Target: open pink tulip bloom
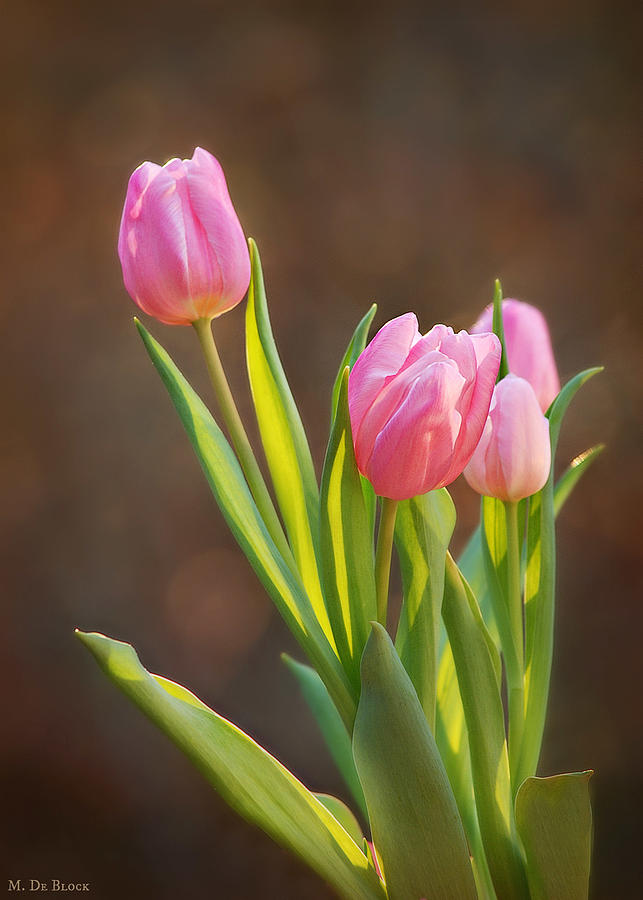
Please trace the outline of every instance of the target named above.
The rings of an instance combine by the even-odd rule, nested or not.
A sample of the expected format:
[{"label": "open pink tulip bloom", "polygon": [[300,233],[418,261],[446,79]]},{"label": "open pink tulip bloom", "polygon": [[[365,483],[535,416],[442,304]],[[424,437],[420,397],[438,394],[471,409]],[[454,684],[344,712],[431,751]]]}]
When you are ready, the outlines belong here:
[{"label": "open pink tulip bloom", "polygon": [[[553,352],[549,330],[545,318],[539,309],[527,303],[513,299],[505,299],[502,304],[503,322],[508,367],[511,372],[529,381],[535,391],[541,409],[544,413],[560,391],[560,382]],[[472,333],[482,333],[492,330],[493,303],[485,309],[472,329]]]},{"label": "open pink tulip bloom", "polygon": [[549,475],[551,460],[549,422],[542,412],[532,386],[523,378],[510,374],[500,381],[495,388],[488,417],[480,440],[468,465],[464,470],[465,477],[470,486],[480,494],[511,502],[520,500],[537,492],[543,487]]},{"label": "open pink tulip bloom", "polygon": [[356,460],[359,470],[372,484],[377,494],[395,500],[407,499],[447,485],[458,477],[471,457],[484,427],[499,366],[501,350],[497,337],[492,334],[469,335],[465,330],[456,335],[450,327],[436,324],[425,336],[420,335],[416,316],[410,312],[385,324],[356,361],[349,378],[348,398]]},{"label": "open pink tulip bloom", "polygon": [[146,161],[134,171],[129,182],[121,223],[118,246],[125,285],[133,300],[143,311],[167,324],[187,325],[201,318],[211,319],[234,307],[246,293],[250,278],[250,259],[245,237],[229,196],[224,174],[219,162],[207,151],[197,147],[189,160],[172,159],[163,166]]}]

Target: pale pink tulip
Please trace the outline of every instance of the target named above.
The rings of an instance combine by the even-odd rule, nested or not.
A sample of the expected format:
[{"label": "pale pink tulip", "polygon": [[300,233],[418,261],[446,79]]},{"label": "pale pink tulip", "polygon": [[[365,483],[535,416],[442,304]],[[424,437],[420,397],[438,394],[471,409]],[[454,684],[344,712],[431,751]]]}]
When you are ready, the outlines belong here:
[{"label": "pale pink tulip", "polygon": [[522,499],[535,493],[543,487],[549,475],[551,459],[549,424],[540,407],[535,392],[528,381],[510,373],[495,386],[488,417],[480,440],[468,465],[464,470],[464,476],[471,487],[480,494],[512,502]]},{"label": "pale pink tulip", "polygon": [[[502,304],[503,322],[508,366],[511,373],[526,379],[533,387],[542,411],[545,412],[560,390],[560,381],[553,353],[549,330],[545,318],[539,309],[527,303],[513,299],[505,299]],[[485,309],[472,329],[472,333],[488,332],[492,330],[493,304]]]},{"label": "pale pink tulip", "polygon": [[408,313],[385,324],[359,357],[350,374],[348,396],[356,460],[359,470],[372,484],[377,494],[396,500],[406,499],[449,484],[461,473],[478,443],[487,415],[500,360],[500,344],[494,334],[469,335],[465,330],[455,335],[451,327],[436,325],[424,336],[420,335],[415,314]]},{"label": "pale pink tulip", "polygon": [[125,285],[133,300],[143,311],[167,324],[187,325],[201,318],[211,319],[234,307],[245,295],[250,280],[250,259],[245,237],[229,196],[224,174],[219,162],[207,151],[197,147],[191,160],[172,159],[162,167],[147,161],[135,170],[130,179],[121,222],[118,247]]}]

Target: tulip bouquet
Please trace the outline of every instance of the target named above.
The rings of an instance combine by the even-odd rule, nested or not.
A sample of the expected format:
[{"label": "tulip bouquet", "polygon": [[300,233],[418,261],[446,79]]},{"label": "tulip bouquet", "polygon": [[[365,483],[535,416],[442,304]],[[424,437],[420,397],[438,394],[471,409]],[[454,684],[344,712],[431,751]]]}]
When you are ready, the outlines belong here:
[{"label": "tulip bouquet", "polygon": [[[547,705],[553,648],[556,515],[601,447],[582,453],[555,481],[553,464],[562,419],[573,395],[599,368],[585,370],[560,388],[546,323],[538,309],[503,296],[497,281],[493,301],[469,333],[438,324],[422,335],[412,312],[387,322],[367,344],[375,307],[366,312],[348,343],[332,389],[330,434],[319,482],[306,435],[272,335],[259,254],[252,240],[248,248],[217,160],[199,148],[190,160],[139,166],[130,179],[120,232],[119,251],[126,288],[140,308],[164,323],[194,327],[218,402],[213,416],[163,348],[138,320],[136,326],[194,448],[216,502],[246,557],[301,647],[307,663],[283,657],[312,711],[350,794],[352,809],[334,796],[312,792],[257,743],[182,686],[145,670],[131,646],[94,633],[78,633],[110,679],[180,747],[233,809],[306,861],[342,897],[352,900],[417,900],[433,898],[531,898],[535,900],[581,900],[587,896],[591,846],[590,772],[537,775]],[[250,386],[272,490],[266,482],[232,396],[214,340],[211,321],[241,301],[246,294],[246,354]],[[461,474],[481,497],[481,522],[457,563],[448,551],[457,513],[446,487]],[[402,572],[402,608],[389,610],[389,576],[394,550]]]}]

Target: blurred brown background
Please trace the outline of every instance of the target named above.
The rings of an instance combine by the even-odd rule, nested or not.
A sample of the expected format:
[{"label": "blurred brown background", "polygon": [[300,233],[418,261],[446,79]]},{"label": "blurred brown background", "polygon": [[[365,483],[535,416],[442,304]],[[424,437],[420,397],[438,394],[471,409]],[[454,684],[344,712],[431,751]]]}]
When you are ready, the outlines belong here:
[{"label": "blurred brown background", "polygon": [[[641,23],[635,8],[605,0],[512,5],[334,3],[90,2],[25,0],[3,8],[3,296],[2,571],[4,578],[0,674],[4,692],[2,759],[8,878],[91,882],[93,898],[156,900],[175,898],[326,898],[330,892],[314,875],[228,811],[173,747],[106,680],[72,634],[75,625],[133,642],[147,667],[180,681],[256,737],[312,787],[344,794],[309,716],[278,656],[293,643],[223,525],[169,401],[135,334],[114,247],[128,173],[142,160],[186,156],[200,143],[221,158],[242,224],[262,250],[275,331],[319,463],[322,459],[331,379],[352,327],[374,298],[380,305],[377,323],[414,308],[425,330],[438,320],[465,328],[491,298],[493,276],[501,275],[506,293],[542,306],[550,322],[562,377],[601,362],[608,370],[584,389],[569,414],[561,441],[560,462],[603,439],[609,446],[561,516],[557,652],[543,773],[596,768],[594,898],[639,898],[642,806],[640,504],[641,321],[635,262],[637,216],[636,39]],[[250,410],[243,366],[241,307],[218,323],[219,343],[248,419]],[[191,330],[150,325],[205,396],[207,390]],[[460,511],[458,547],[475,521],[478,500],[459,482],[453,489]]]}]

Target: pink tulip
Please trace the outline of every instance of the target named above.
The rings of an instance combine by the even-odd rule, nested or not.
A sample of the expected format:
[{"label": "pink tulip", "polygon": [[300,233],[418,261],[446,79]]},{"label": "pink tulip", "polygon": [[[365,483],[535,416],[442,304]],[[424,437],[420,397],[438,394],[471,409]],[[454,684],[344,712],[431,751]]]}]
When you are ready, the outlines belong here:
[{"label": "pink tulip", "polygon": [[133,300],[143,311],[167,324],[187,325],[201,318],[212,319],[238,304],[246,293],[250,278],[249,252],[242,229],[229,196],[223,171],[217,160],[205,150],[196,147],[191,160],[172,159],[162,167],[146,161],[134,171],[129,182],[121,223],[118,246],[125,285]]},{"label": "pink tulip", "polygon": [[480,494],[512,502],[522,499],[535,493],[543,487],[549,475],[551,459],[549,424],[540,407],[535,392],[528,381],[515,375],[510,374],[500,381],[495,388],[488,417],[480,440],[468,465],[464,470],[464,476],[471,487]]},{"label": "pink tulip", "polygon": [[377,494],[395,500],[406,499],[449,484],[461,473],[473,453],[485,423],[500,362],[500,344],[494,334],[469,335],[464,330],[456,335],[450,327],[436,325],[424,336],[420,335],[415,314],[408,313],[385,324],[359,357],[350,374],[348,396],[356,460],[359,470],[372,484]]},{"label": "pink tulip", "polygon": [[[505,299],[502,304],[503,320],[508,366],[512,373],[528,380],[536,393],[542,411],[545,412],[560,390],[560,383],[547,324],[542,312],[532,305],[513,299]],[[493,305],[489,305],[472,328],[472,333],[492,331]]]}]

